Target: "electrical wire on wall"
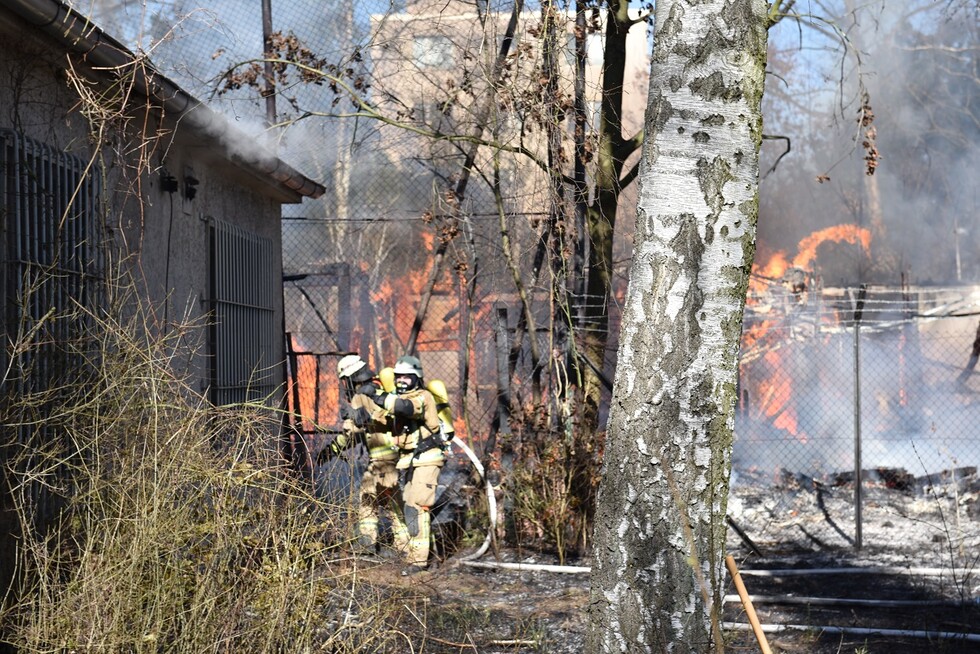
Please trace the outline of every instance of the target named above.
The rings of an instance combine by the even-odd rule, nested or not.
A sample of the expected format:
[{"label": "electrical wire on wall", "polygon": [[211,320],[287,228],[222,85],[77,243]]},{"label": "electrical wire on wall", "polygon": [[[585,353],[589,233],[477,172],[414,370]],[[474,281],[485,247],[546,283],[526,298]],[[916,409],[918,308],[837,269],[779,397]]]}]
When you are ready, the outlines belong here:
[{"label": "electrical wire on wall", "polygon": [[172,234],[174,215],[174,194],[178,189],[177,179],[164,170],[162,184],[162,190],[168,194],[169,198],[169,217],[167,231],[167,239],[165,263],[164,290],[165,294],[163,324],[163,333],[166,334],[167,330],[170,298],[170,289],[169,274],[171,258],[171,252]]}]

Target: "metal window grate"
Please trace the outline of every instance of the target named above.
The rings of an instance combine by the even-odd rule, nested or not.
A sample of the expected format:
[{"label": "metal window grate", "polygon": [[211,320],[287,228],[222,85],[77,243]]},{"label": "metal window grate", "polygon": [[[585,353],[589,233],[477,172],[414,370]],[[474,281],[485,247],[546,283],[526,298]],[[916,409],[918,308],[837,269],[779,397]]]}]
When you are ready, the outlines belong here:
[{"label": "metal window grate", "polygon": [[211,262],[211,308],[213,319],[211,326],[212,357],[211,370],[211,399],[215,404],[224,405],[247,401],[264,401],[270,399],[280,384],[282,361],[275,355],[281,350],[281,341],[276,331],[275,316],[274,244],[272,240],[260,237],[241,228],[218,220],[211,220],[209,230]]},{"label": "metal window grate", "polygon": [[[63,360],[67,345],[86,333],[92,319],[83,310],[101,306],[104,298],[104,260],[97,216],[99,189],[94,176],[88,176],[84,160],[3,128],[0,132],[0,210],[2,216],[4,319],[8,340],[33,332],[31,347],[23,348],[13,368],[22,372],[15,380],[21,393],[48,389],[59,375],[67,374],[75,362]],[[4,365],[9,362],[9,352],[4,350]]]},{"label": "metal window grate", "polygon": [[[88,174],[85,161],[8,129],[0,129],[0,252],[3,258],[0,268],[5,344],[0,353],[5,374],[2,384],[6,420],[17,443],[41,446],[55,445],[58,434],[45,418],[61,399],[55,390],[76,387],[95,362],[90,338],[96,309],[104,305],[105,295],[103,240],[98,213],[100,188],[96,177]],[[50,508],[39,487],[33,492],[41,512]]]}]

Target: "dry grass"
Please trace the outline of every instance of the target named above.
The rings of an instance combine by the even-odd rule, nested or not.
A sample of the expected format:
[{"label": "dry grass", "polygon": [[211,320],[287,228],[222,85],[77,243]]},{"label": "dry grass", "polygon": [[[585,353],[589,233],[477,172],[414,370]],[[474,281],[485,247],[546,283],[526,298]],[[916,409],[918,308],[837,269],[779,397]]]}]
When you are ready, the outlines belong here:
[{"label": "dry grass", "polygon": [[17,553],[17,584],[3,605],[2,624],[7,643],[24,652],[275,652],[316,650],[338,652],[399,651],[394,642],[399,636],[381,629],[389,603],[377,601],[374,589],[359,582],[358,569],[349,554],[349,525],[337,523],[350,507],[330,506],[311,494],[308,484],[294,476],[276,450],[279,416],[263,404],[215,408],[173,371],[178,336],[151,338],[147,326],[137,316],[125,324],[99,317],[89,337],[65,345],[68,358],[84,355],[89,370],[63,375],[60,387],[7,399],[3,424],[22,434],[19,450],[7,446],[6,473],[21,537]]}]

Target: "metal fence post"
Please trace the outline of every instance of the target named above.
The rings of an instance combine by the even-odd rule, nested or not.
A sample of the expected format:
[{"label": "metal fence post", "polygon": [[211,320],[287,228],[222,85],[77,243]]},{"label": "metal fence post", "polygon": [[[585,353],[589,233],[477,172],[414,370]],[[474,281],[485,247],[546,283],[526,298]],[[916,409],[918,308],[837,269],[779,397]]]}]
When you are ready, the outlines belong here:
[{"label": "metal fence post", "polygon": [[508,313],[506,305],[498,304],[496,313],[497,319],[495,326],[495,337],[497,372],[497,396],[496,413],[494,421],[494,433],[499,432],[505,434],[510,434],[510,383],[509,362]]},{"label": "metal fence post", "polygon": [[862,458],[861,435],[861,394],[860,371],[860,327],[867,290],[866,285],[862,284],[858,296],[854,316],[854,494],[855,528],[854,544],[856,549],[862,549]]}]

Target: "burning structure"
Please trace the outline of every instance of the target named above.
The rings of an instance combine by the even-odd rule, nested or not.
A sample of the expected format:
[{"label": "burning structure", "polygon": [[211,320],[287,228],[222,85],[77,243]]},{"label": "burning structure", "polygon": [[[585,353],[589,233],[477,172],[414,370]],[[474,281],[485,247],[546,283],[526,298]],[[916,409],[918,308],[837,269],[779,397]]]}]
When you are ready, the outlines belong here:
[{"label": "burning structure", "polygon": [[980,416],[975,398],[980,384],[968,368],[975,334],[980,287],[916,287],[905,282],[899,287],[827,288],[812,269],[816,247],[827,241],[846,242],[868,253],[871,234],[854,226],[845,225],[816,233],[801,242],[798,255],[790,261],[781,253],[756,266],[747,302],[742,341],[734,465],[737,475],[760,473],[775,480],[786,470],[824,480],[858,468],[900,471],[917,478],[976,464],[980,456],[972,427]]}]

